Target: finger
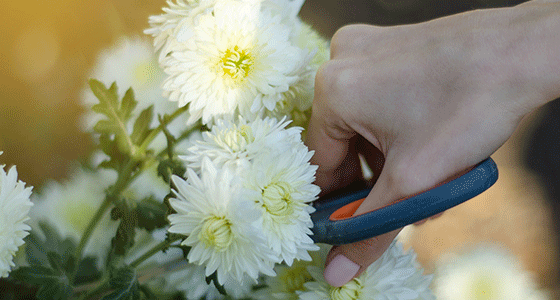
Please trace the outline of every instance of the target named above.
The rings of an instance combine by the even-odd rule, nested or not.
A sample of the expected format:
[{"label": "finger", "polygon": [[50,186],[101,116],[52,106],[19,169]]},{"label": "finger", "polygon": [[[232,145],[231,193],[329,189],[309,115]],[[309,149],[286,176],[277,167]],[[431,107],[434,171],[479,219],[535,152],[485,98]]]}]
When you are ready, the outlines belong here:
[{"label": "finger", "polygon": [[325,122],[325,118],[321,118],[314,112],[310,120],[307,134],[306,143],[310,150],[315,151],[310,163],[318,166],[315,183],[321,188],[321,194],[325,194],[338,188],[343,187],[351,183],[361,174],[358,157],[355,148],[355,139],[353,135],[333,128]]},{"label": "finger", "polygon": [[[325,280],[333,286],[339,287],[345,284],[363,272],[371,264],[381,256],[389,246],[400,230],[400,229],[379,236],[371,239],[350,244],[333,247],[327,257],[326,265],[324,273]],[[391,181],[386,172],[382,171],[380,177],[370,193],[353,215],[356,215],[379,208],[391,202],[392,200],[399,199],[401,195],[396,194],[396,189],[391,187]]]},{"label": "finger", "polygon": [[374,238],[346,245],[334,246],[330,251],[327,257],[324,275],[326,281],[331,285],[335,287],[340,287],[359,275],[364,271],[383,254],[400,231],[399,229]]}]

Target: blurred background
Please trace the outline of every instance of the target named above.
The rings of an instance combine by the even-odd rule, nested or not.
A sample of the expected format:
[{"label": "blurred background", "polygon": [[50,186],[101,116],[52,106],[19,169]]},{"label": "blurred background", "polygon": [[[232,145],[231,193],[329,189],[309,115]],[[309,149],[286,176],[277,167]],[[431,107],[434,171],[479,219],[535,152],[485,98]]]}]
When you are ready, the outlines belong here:
[{"label": "blurred background", "polygon": [[[0,148],[4,153],[0,158],[0,163],[17,166],[21,179],[38,188],[48,179],[60,179],[65,177],[74,160],[86,160],[93,146],[90,137],[80,131],[79,119],[83,111],[79,102],[90,71],[100,51],[111,46],[123,35],[131,36],[140,35],[148,25],[148,16],[161,13],[161,9],[166,3],[162,0],[75,1],[67,0],[33,1],[28,0],[12,1],[4,0],[2,4],[0,30]],[[499,165],[500,177],[499,182],[486,193],[449,211],[440,218],[409,229],[403,239],[408,247],[412,246],[418,254],[418,259],[429,273],[440,260],[450,253],[458,253],[483,244],[497,245],[511,252],[519,261],[523,268],[535,276],[538,287],[551,293],[551,299],[560,299],[559,243],[560,189],[560,105],[555,101],[528,116],[513,136],[493,157]],[[514,5],[524,1],[484,0],[456,1],[432,0],[307,0],[299,15],[328,39],[341,26],[351,23],[366,23],[386,26],[419,22],[468,10]]]}]

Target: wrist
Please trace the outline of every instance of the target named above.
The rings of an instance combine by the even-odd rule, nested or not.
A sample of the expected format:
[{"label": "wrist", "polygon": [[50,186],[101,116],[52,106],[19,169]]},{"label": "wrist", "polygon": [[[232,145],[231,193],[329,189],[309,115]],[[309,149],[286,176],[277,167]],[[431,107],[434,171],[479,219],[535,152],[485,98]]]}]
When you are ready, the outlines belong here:
[{"label": "wrist", "polygon": [[557,33],[560,32],[560,21],[558,17],[560,10],[560,3],[546,3],[532,1],[522,5],[510,8],[497,9],[491,14],[486,14],[484,18],[485,11],[477,11],[480,15],[478,24],[472,24],[470,40],[463,48],[469,54],[471,75],[479,79],[479,93],[495,102],[497,106],[519,118],[550,101],[560,96],[560,58],[558,51],[560,44]]}]

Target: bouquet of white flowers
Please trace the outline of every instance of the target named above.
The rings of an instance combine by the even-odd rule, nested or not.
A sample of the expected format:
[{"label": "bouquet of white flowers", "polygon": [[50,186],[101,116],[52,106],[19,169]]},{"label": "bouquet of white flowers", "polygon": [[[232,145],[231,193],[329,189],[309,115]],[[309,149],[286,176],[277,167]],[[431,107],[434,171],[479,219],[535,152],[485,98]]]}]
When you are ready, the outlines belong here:
[{"label": "bouquet of white flowers", "polygon": [[[83,128],[92,133],[98,148],[89,165],[77,167],[67,182],[51,182],[32,198],[36,205],[30,212],[32,229],[18,256],[17,250],[30,228],[26,224],[31,190],[16,180],[15,169],[0,175],[0,274],[14,281],[37,287],[36,298],[44,299],[258,299],[433,299],[429,286],[432,277],[423,275],[412,252],[405,253],[400,245],[395,244],[374,264],[359,277],[342,287],[330,287],[322,278],[321,271],[328,246],[314,244],[311,237],[313,202],[321,191],[313,182],[317,167],[308,163],[313,154],[303,142],[313,99],[314,78],[319,66],[329,58],[328,43],[297,17],[303,0],[178,0],[167,4],[162,15],[149,17],[151,28],[144,31],[154,37],[159,57],[154,56],[142,39],[122,39],[114,50],[102,53],[102,63],[94,70],[83,103],[90,110],[84,117]],[[121,94],[117,86],[131,87]],[[18,265],[12,272],[14,254]]]}]

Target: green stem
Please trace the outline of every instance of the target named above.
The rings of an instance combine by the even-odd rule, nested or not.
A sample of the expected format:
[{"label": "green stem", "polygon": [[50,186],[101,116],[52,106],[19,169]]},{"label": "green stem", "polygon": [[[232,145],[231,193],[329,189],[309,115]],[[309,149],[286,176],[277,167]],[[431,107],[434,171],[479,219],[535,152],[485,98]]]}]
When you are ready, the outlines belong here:
[{"label": "green stem", "polygon": [[77,274],[79,264],[83,255],[83,251],[91,236],[95,228],[107,210],[116,198],[128,184],[130,181],[131,176],[130,174],[136,165],[133,161],[129,161],[122,172],[120,172],[117,181],[113,186],[110,193],[104,200],[101,205],[98,209],[96,213],[90,221],[83,234],[76,249],[75,253],[76,265],[73,276],[74,280]]},{"label": "green stem", "polygon": [[72,277],[73,278],[75,277],[81,258],[84,249],[95,228],[111,204],[111,201],[109,197],[104,199],[104,200],[93,217],[90,221],[85,230],[83,234],[75,251],[76,265],[74,273]]},{"label": "green stem", "polygon": [[[77,273],[79,264],[83,255],[83,251],[91,236],[94,230],[106,211],[119,195],[138,174],[131,174],[134,169],[138,165],[138,161],[132,153],[133,158],[129,160],[118,176],[117,182],[113,186],[94,216],[89,223],[80,240],[75,252],[76,264],[72,278],[75,280]],[[187,106],[180,108],[167,118],[166,123],[160,125],[150,132],[138,149],[138,153],[144,153],[149,145],[163,129],[168,124],[187,110]],[[108,284],[108,280],[99,286],[93,291],[87,294],[83,299],[93,296],[93,292],[98,292]],[[148,253],[133,262],[138,264],[164,248],[160,248],[155,252],[144,258]],[[171,243],[177,240],[177,239],[163,242]]]},{"label": "green stem", "polygon": [[171,115],[167,118],[166,123],[162,124],[161,124],[156,128],[151,131],[149,135],[145,138],[143,142],[140,146],[138,150],[138,153],[144,153],[147,148],[149,145],[157,136],[163,129],[163,127],[170,123],[176,118],[183,113],[188,109],[188,106],[183,106],[177,110]]},{"label": "green stem", "polygon": [[135,260],[129,265],[131,268],[135,268],[143,262],[154,255],[155,254],[164,249],[167,248],[173,243],[182,238],[181,236],[175,236],[173,237],[165,240],[161,242]]},{"label": "green stem", "polygon": [[109,283],[110,278],[107,277],[107,278],[100,283],[96,288],[84,294],[80,299],[83,300],[89,299],[99,294],[104,293],[102,292],[110,286]]}]

